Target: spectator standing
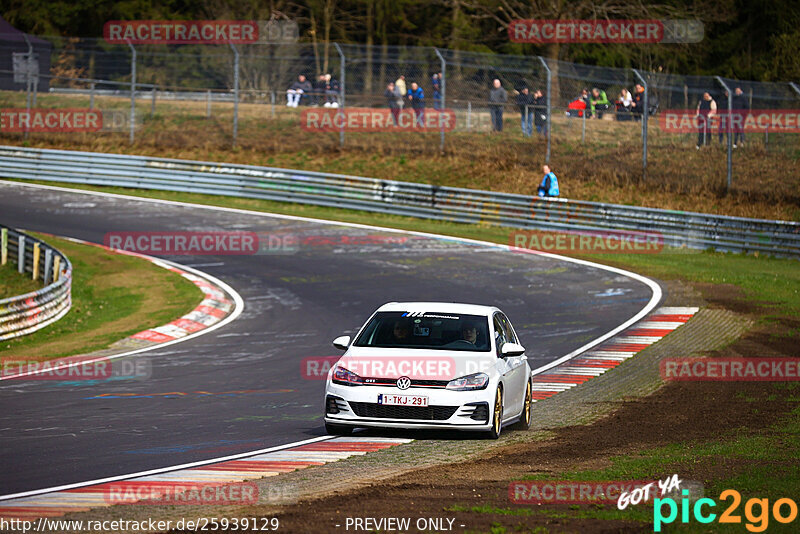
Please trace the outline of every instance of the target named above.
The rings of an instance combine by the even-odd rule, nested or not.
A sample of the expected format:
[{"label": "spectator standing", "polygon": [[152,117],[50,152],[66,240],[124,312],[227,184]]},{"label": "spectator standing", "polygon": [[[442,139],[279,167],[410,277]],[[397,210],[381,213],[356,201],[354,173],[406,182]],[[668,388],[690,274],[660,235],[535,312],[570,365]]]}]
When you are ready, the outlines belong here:
[{"label": "spectator standing", "polygon": [[744,145],[745,140],[744,129],[744,121],[749,111],[748,101],[740,87],[736,87],[734,90],[734,95],[732,100],[732,104],[734,119],[732,124],[734,133],[733,148],[737,148],[737,141],[739,145]]},{"label": "spectator standing", "polygon": [[489,104],[492,121],[493,129],[495,131],[501,132],[503,128],[503,106],[508,100],[507,91],[503,88],[499,79],[493,79],[493,86],[489,93]]},{"label": "spectator standing", "polygon": [[699,151],[701,145],[707,145],[710,141],[710,128],[709,123],[717,113],[717,105],[711,96],[709,92],[705,92],[698,103],[697,110],[697,114],[699,127],[698,134],[698,139],[696,147]]},{"label": "spectator standing", "polygon": [[385,97],[393,119],[395,126],[399,126],[399,114],[401,110],[402,102],[402,96],[396,90],[395,84],[393,82],[389,82],[384,93]]},{"label": "spectator standing", "polygon": [[557,197],[560,193],[557,178],[548,165],[542,165],[543,172],[545,173],[541,183],[538,188],[538,195],[541,197]]},{"label": "spectator standing", "polygon": [[592,89],[591,108],[592,112],[598,119],[602,119],[603,115],[603,112],[609,110],[609,102],[605,91],[595,87]]},{"label": "spectator standing", "polygon": [[431,82],[433,89],[433,99],[434,103],[433,105],[434,109],[438,110],[442,109],[442,97],[441,93],[442,77],[442,73],[434,73],[431,78]]},{"label": "spectator standing", "polygon": [[424,94],[423,89],[415,82],[411,82],[411,88],[408,92],[408,99],[414,111],[415,117],[415,122],[421,129],[424,125]]},{"label": "spectator standing", "polygon": [[528,87],[523,87],[521,91],[516,98],[516,103],[520,109],[521,117],[521,129],[524,137],[529,137],[532,135],[533,127],[533,120],[535,112],[533,108],[534,98],[530,93]]},{"label": "spectator standing", "polygon": [[642,114],[646,112],[644,108],[644,87],[640,84],[636,84],[635,87],[631,109],[635,120],[641,120]]},{"label": "spectator standing", "polygon": [[547,120],[547,113],[546,100],[541,90],[536,90],[533,95],[533,100],[534,120],[537,132],[540,134],[546,133],[545,129]]},{"label": "spectator standing", "polygon": [[[397,92],[405,98],[408,93],[404,75],[401,74],[395,82],[395,87]],[[404,102],[401,102],[401,110],[404,106]]]},{"label": "spectator standing", "polygon": [[307,81],[305,76],[301,74],[295,82],[290,87],[287,91],[287,107],[298,107],[300,101],[304,94],[311,93],[313,89],[311,83]]}]

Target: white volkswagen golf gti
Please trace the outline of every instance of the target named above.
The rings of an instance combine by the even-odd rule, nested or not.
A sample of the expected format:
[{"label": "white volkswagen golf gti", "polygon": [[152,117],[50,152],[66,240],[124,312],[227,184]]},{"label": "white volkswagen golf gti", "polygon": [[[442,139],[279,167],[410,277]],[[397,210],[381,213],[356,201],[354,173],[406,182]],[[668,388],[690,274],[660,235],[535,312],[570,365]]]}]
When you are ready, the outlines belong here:
[{"label": "white volkswagen golf gti", "polygon": [[333,345],[346,352],[331,369],[327,377],[325,396],[325,430],[332,434],[347,434],[357,427],[384,427],[410,429],[453,429],[482,432],[496,440],[504,426],[515,424],[516,428],[528,429],[531,421],[531,370],[513,327],[503,312],[495,307],[453,303],[419,302],[392,303],[380,307],[354,337],[342,336],[334,340]]}]

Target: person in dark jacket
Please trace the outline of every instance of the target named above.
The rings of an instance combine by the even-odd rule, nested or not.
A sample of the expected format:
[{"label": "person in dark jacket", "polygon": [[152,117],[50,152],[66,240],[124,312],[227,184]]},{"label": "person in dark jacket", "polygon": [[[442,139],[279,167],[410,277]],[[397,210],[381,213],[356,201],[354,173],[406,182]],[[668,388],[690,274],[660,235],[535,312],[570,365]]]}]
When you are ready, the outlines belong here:
[{"label": "person in dark jacket", "polygon": [[408,99],[412,108],[413,108],[415,115],[415,122],[417,126],[422,127],[424,126],[424,98],[425,98],[423,90],[416,82],[412,82],[411,87],[408,92]]},{"label": "person in dark jacket", "polygon": [[634,88],[633,101],[631,105],[631,111],[635,120],[641,120],[642,116],[646,111],[644,108],[644,87],[640,84],[636,84]]},{"label": "person in dark jacket", "polygon": [[402,96],[397,93],[394,82],[389,82],[384,93],[386,100],[392,116],[395,126],[399,126],[399,114],[401,110]]},{"label": "person in dark jacket", "polygon": [[503,128],[503,106],[508,100],[507,91],[503,88],[499,79],[493,79],[493,86],[489,93],[489,106],[492,120],[493,130],[496,131],[501,132]]},{"label": "person in dark jacket", "polygon": [[710,142],[711,132],[711,123],[717,112],[717,105],[711,96],[709,92],[705,92],[698,103],[697,110],[697,123],[699,127],[698,132],[698,139],[696,148],[699,149],[701,145],[705,145]]},{"label": "person in dark jacket", "polygon": [[324,107],[338,108],[339,104],[338,99],[339,99],[340,87],[339,81],[334,78],[332,78],[330,74],[326,74],[326,100]]},{"label": "person in dark jacket", "polygon": [[298,78],[290,87],[287,91],[287,107],[298,107],[299,104],[302,97],[311,93],[313,89],[311,83],[307,81],[305,76],[301,74]]},{"label": "person in dark jacket", "polygon": [[313,105],[318,106],[323,104],[325,99],[325,93],[327,84],[326,75],[324,74],[320,74],[313,84],[313,91],[311,99]]},{"label": "person in dark jacket", "polygon": [[535,111],[533,107],[534,100],[527,87],[524,86],[516,98],[516,103],[519,108],[521,116],[521,127],[523,136],[528,137],[532,136],[533,122]]}]

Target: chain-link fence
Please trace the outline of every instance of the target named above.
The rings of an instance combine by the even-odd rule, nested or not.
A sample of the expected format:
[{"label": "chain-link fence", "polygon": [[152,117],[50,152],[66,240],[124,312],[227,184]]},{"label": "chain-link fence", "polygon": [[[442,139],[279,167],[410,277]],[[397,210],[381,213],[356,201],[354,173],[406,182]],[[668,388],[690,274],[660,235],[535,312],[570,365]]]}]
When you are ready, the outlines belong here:
[{"label": "chain-link fence", "polygon": [[[109,139],[176,147],[237,145],[254,149],[287,150],[338,150],[342,147],[388,153],[473,151],[486,142],[521,165],[536,167],[553,159],[572,168],[602,175],[691,184],[693,175],[715,176],[707,183],[692,186],[725,190],[745,183],[761,169],[776,183],[797,182],[799,87],[790,83],[767,83],[583,65],[539,57],[487,54],[435,48],[323,43],[168,45],[112,45],[100,39],[0,36],[0,104],[4,109],[96,109],[102,113],[102,129],[70,131],[74,136],[109,135]],[[15,130],[4,121],[0,137],[55,136],[70,130],[19,125]],[[768,120],[758,120],[760,110],[784,110],[769,114]]]}]

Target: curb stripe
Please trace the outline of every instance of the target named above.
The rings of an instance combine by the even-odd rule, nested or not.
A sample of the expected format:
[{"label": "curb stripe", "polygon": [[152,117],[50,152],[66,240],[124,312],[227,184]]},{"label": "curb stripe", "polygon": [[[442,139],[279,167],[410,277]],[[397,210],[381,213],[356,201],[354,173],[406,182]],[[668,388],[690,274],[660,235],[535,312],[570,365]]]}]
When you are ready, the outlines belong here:
[{"label": "curb stripe", "polygon": [[136,503],[147,504],[146,500],[135,499],[129,502],[126,490],[140,488],[146,494],[174,491],[186,492],[194,488],[216,487],[278,475],[351,457],[390,448],[413,440],[400,438],[374,438],[341,437],[332,439],[298,445],[290,448],[217,463],[119,481],[103,483],[28,497],[23,497],[0,502],[0,519],[34,519],[40,517],[57,517],[68,513],[83,512],[99,507],[107,507],[118,503],[118,499],[110,494],[114,488],[126,496],[122,505]]},{"label": "curb stripe", "polygon": [[595,348],[544,372],[533,376],[532,381],[533,390],[532,397],[534,401],[543,400],[561,392],[581,384],[619,365],[625,360],[655,343],[689,320],[700,309],[696,307],[663,307],[658,309],[651,315]]}]

